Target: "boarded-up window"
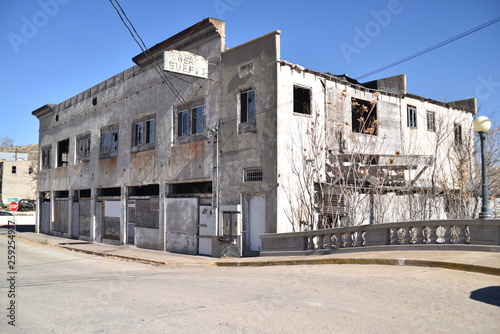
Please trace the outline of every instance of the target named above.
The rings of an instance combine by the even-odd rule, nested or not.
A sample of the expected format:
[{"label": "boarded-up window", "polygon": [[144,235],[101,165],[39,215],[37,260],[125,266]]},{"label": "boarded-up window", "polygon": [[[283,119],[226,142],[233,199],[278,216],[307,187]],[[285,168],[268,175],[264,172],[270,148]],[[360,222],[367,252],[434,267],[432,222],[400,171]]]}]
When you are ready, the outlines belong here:
[{"label": "boarded-up window", "polygon": [[90,161],[90,134],[87,134],[77,137],[77,163],[87,162]]}]

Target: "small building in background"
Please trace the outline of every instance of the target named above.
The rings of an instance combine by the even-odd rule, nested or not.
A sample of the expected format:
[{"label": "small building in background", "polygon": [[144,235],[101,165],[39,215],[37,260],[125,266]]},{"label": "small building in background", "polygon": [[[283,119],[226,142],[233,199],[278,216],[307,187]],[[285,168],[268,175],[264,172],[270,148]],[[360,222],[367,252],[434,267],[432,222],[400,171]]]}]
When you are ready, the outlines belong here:
[{"label": "small building in background", "polygon": [[[37,169],[37,165],[36,161],[22,160],[0,160],[0,199],[2,203],[7,204],[9,198],[13,198],[33,200],[36,198],[36,190],[37,182],[36,177]],[[4,157],[8,154],[0,153],[0,156]],[[25,154],[25,158],[27,159],[28,154]]]}]

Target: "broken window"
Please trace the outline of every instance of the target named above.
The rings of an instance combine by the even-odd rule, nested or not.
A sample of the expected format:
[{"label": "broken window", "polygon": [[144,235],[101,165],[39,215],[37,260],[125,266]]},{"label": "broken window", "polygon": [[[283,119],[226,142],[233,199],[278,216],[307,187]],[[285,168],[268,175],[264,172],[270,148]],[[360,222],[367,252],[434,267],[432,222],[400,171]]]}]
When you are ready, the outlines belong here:
[{"label": "broken window", "polygon": [[252,167],[248,168],[245,168],[243,172],[243,181],[246,182],[256,182],[263,181],[263,167]]},{"label": "broken window", "polygon": [[413,128],[417,128],[417,111],[416,107],[408,105],[407,108],[407,123],[408,127]]},{"label": "broken window", "polygon": [[177,112],[177,137],[181,137],[204,133],[204,125],[205,121],[204,116],[204,108],[202,104],[193,108],[182,110]]},{"label": "broken window", "polygon": [[435,131],[435,113],[430,111],[427,111],[427,130],[430,131]]},{"label": "broken window", "polygon": [[192,134],[203,133],[204,131],[204,119],[203,106],[199,106],[192,109],[191,110],[191,132]]},{"label": "broken window", "polygon": [[187,136],[189,135],[188,130],[188,114],[187,110],[184,110],[177,113],[177,120],[178,124],[177,129],[177,135],[178,137]]},{"label": "broken window", "polygon": [[69,151],[69,139],[68,139],[58,142],[57,149],[57,167],[67,166],[68,165]]},{"label": "broken window", "polygon": [[463,142],[462,133],[462,126],[459,124],[455,123],[454,126],[454,141],[455,145],[460,146],[461,146]]},{"label": "broken window", "polygon": [[240,123],[255,122],[256,118],[256,111],[255,90],[249,90],[251,91],[241,92],[240,95]]},{"label": "broken window", "polygon": [[149,116],[147,118],[143,118],[137,121],[133,125],[133,148],[135,148],[135,151],[143,149],[150,149],[154,148],[155,136],[155,117]]},{"label": "broken window", "polygon": [[118,136],[119,132],[118,128],[118,124],[114,124],[101,129],[101,147],[100,145],[101,158],[107,158],[117,156],[118,145],[118,141],[119,137]]},{"label": "broken window", "polygon": [[352,120],[352,131],[355,132],[372,135],[378,135],[378,126],[377,113],[376,102],[367,101],[355,98],[351,98]]},{"label": "broken window", "polygon": [[87,162],[90,161],[90,134],[87,134],[77,137],[77,163]]},{"label": "broken window", "polygon": [[311,91],[310,89],[297,86],[293,86],[293,112],[302,114],[311,115]]},{"label": "broken window", "polygon": [[42,147],[42,152],[41,157],[42,155],[42,169],[49,169],[51,166],[51,146],[44,146],[46,147]]}]

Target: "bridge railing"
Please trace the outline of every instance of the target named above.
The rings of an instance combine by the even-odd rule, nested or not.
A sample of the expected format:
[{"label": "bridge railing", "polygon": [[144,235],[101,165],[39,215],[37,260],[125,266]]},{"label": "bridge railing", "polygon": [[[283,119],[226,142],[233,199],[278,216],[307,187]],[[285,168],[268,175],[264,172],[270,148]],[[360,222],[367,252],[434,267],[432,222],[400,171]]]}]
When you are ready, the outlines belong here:
[{"label": "bridge railing", "polygon": [[[363,248],[383,248],[374,246],[385,246],[383,250],[402,249],[430,249],[439,246],[454,245],[458,246],[462,245],[471,250],[476,250],[470,245],[485,246],[492,246],[494,251],[500,244],[500,219],[469,219],[467,220],[440,220],[418,221],[407,221],[392,223],[368,225],[297,232],[264,234],[260,236],[262,245],[261,255],[286,254],[291,254],[331,253],[344,250],[353,250]],[[447,247],[440,248],[457,249],[458,247]]]}]

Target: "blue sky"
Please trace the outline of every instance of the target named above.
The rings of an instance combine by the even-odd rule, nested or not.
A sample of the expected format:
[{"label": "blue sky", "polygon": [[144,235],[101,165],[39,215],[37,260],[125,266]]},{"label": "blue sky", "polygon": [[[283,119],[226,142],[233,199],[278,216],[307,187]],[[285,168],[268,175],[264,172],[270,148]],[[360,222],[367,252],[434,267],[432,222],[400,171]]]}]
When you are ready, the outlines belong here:
[{"label": "blue sky", "polygon": [[[485,23],[500,17],[500,1],[496,0],[349,0],[300,1],[246,0],[194,0],[172,1],[148,0],[120,0],[120,3],[148,47],[160,42],[206,17],[212,17],[226,21],[227,46],[232,47],[272,31],[281,30],[281,58],[317,71],[348,75],[355,78],[416,53]],[[131,58],[141,52],[122,23],[108,0],[1,0],[0,5],[0,56],[1,84],[0,135],[13,138],[15,145],[37,144],[38,140],[38,121],[30,112],[47,103],[59,103],[132,66]],[[478,97],[479,114],[488,116],[500,124],[500,21],[481,30],[426,54],[360,80],[365,81],[406,73],[409,93],[441,101],[449,101]]]}]

